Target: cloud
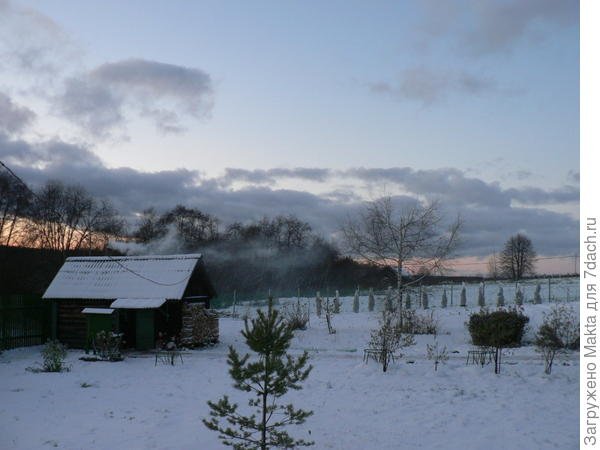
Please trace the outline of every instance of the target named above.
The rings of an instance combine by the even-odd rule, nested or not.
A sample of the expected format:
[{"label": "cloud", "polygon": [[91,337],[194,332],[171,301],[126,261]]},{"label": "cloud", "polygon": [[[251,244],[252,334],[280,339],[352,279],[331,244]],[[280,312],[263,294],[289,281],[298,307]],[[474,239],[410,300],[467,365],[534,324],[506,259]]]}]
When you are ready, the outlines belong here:
[{"label": "cloud", "polygon": [[284,168],[262,169],[251,170],[236,168],[225,168],[225,174],[219,180],[223,185],[228,186],[236,182],[247,182],[257,184],[270,184],[274,183],[279,179],[300,179],[310,181],[322,182],[327,180],[331,174],[331,170],[320,168],[296,168],[288,169]]},{"label": "cloud", "polygon": [[321,180],[328,185],[343,182],[356,187],[358,182],[378,184],[389,183],[402,187],[404,194],[394,196],[399,203],[413,202],[424,197],[439,198],[448,218],[460,213],[465,223],[462,256],[483,256],[501,248],[508,236],[517,232],[525,232],[530,236],[540,254],[571,254],[578,246],[578,220],[570,215],[541,207],[542,203],[578,204],[578,189],[570,186],[548,191],[536,188],[502,189],[498,184],[467,176],[457,169],[419,170],[408,168],[356,168],[337,170],[320,168],[272,169],[257,171],[230,169],[227,174],[252,180],[246,187],[234,189],[220,178],[205,178],[195,170],[182,169],[153,172],[144,172],[129,168],[108,168],[87,148],[58,141],[43,142],[34,144],[0,135],[0,160],[8,163],[18,175],[36,188],[51,178],[82,185],[96,196],[107,198],[135,225],[135,213],[152,206],[163,212],[179,203],[199,208],[218,217],[226,224],[235,221],[246,221],[279,214],[294,214],[310,223],[316,231],[327,237],[335,236],[344,220],[355,215],[365,200],[357,194],[357,190],[339,189],[320,194],[299,190],[276,188],[264,182],[292,176],[309,180]]},{"label": "cloud", "polygon": [[0,133],[14,134],[19,133],[29,126],[34,120],[36,116],[33,111],[26,107],[15,104],[10,97],[0,91]]},{"label": "cloud", "polygon": [[454,94],[478,95],[495,90],[495,82],[491,79],[482,77],[463,71],[456,71],[438,70],[422,66],[407,69],[400,73],[397,81],[392,83],[382,81],[368,84],[372,93],[388,95],[399,101],[411,101],[418,102],[424,105],[430,105]]},{"label": "cloud", "polygon": [[33,9],[19,5],[7,0],[0,0],[0,68],[4,71],[13,71],[21,76],[25,73],[37,76],[50,76],[60,71],[62,65],[67,63],[77,52],[75,47],[61,27],[49,17]]},{"label": "cloud", "polygon": [[579,19],[579,2],[575,0],[510,0],[506,1],[486,0],[467,0],[460,2],[449,2],[438,0],[422,2],[424,17],[422,29],[433,40],[439,40],[441,36],[454,37],[460,52],[475,58],[512,51],[515,46],[526,39],[532,41],[551,34],[555,28],[577,26]]},{"label": "cloud", "polygon": [[140,59],[129,59],[103,64],[88,72],[66,80],[63,92],[57,98],[59,112],[66,117],[79,125],[96,137],[105,137],[126,124],[127,111],[131,111],[139,117],[151,119],[158,130],[164,133],[175,133],[184,131],[184,119],[201,119],[207,117],[213,106],[213,84],[210,75],[199,69]]}]

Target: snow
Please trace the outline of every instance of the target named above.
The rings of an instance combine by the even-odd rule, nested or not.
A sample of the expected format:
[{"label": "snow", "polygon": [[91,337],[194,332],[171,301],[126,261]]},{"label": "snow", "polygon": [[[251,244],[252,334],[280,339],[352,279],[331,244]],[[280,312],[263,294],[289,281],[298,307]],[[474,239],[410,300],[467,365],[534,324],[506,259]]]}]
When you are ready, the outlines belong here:
[{"label": "snow", "polygon": [[111,308],[120,309],[147,309],[158,308],[162,306],[166,301],[166,299],[154,298],[143,299],[137,298],[120,298],[112,302],[110,306]]},{"label": "snow", "polygon": [[83,314],[98,314],[109,315],[114,313],[114,309],[108,308],[84,308],[82,311]]},{"label": "snow", "polygon": [[89,299],[146,298],[181,299],[187,286],[188,282],[201,255],[197,254],[185,255],[105,257],[72,257],[67,259],[44,294],[43,298],[52,299],[84,298]]},{"label": "snow", "polygon": [[[375,362],[364,363],[362,353],[369,340],[370,330],[376,326],[379,313],[366,311],[368,296],[360,297],[360,313],[352,312],[353,297],[342,297],[342,313],[333,315],[334,336],[328,334],[325,319],[314,316],[314,299],[300,299],[311,304],[310,325],[306,331],[296,331],[290,352],[297,355],[306,350],[314,367],[302,390],[289,392],[282,400],[315,412],[304,424],[288,429],[293,436],[315,440],[317,449],[361,450],[366,449],[578,449],[579,353],[570,353],[555,362],[551,375],[544,375],[543,364],[531,343],[535,331],[552,305],[547,303],[539,305],[525,304],[524,310],[530,321],[523,348],[505,350],[501,374],[495,375],[492,366],[465,365],[468,350],[472,348],[465,323],[475,308],[476,297],[471,295],[468,307],[433,308],[435,318],[439,320],[438,344],[448,348],[450,360],[434,371],[433,362],[426,359],[426,345],[433,342],[433,336],[416,336],[416,345],[404,350],[404,356],[391,365],[386,374]],[[200,420],[208,416],[207,400],[215,400],[227,393],[245,412],[247,395],[232,388],[226,358],[229,344],[243,352],[248,351],[240,332],[244,324],[239,318],[220,318],[220,344],[207,349],[185,351],[183,364],[155,366],[153,353],[132,353],[122,362],[87,362],[79,360],[83,352],[69,351],[68,362],[72,370],[62,373],[33,373],[25,369],[41,361],[40,347],[10,350],[0,356],[0,448],[27,449],[223,449],[217,434],[207,429]],[[290,299],[278,302],[281,306],[296,300]],[[378,295],[377,308],[384,302]],[[571,302],[577,314],[579,304]]]}]

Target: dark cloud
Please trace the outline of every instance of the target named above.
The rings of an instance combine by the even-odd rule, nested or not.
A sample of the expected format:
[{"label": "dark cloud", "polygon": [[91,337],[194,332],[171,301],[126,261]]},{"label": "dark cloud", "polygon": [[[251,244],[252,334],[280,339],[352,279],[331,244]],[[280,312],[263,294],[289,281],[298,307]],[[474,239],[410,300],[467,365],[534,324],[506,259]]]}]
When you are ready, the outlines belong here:
[{"label": "dark cloud", "polygon": [[461,52],[474,57],[478,57],[511,51],[517,43],[527,38],[536,39],[549,35],[553,32],[553,27],[577,26],[579,18],[579,2],[575,0],[510,0],[506,1],[486,0],[451,2],[438,0],[424,2],[424,16],[423,31],[435,41],[444,36],[446,41],[453,36]]},{"label": "dark cloud", "polygon": [[331,174],[331,170],[319,168],[296,168],[288,169],[284,168],[262,169],[251,170],[235,168],[226,168],[224,176],[220,178],[220,182],[224,185],[230,185],[235,182],[247,182],[257,184],[272,184],[278,179],[301,179],[309,181],[313,181],[322,182],[327,180]]},{"label": "dark cloud", "polygon": [[495,90],[495,82],[491,79],[463,71],[448,71],[420,66],[407,69],[401,72],[396,82],[376,82],[369,85],[370,90],[374,93],[388,95],[399,101],[414,101],[426,105],[430,105],[451,95],[456,94],[476,95]]},{"label": "dark cloud", "polygon": [[543,203],[578,204],[578,190],[572,186],[546,191],[537,188],[503,189],[497,184],[466,176],[458,169],[418,170],[407,168],[371,169],[357,168],[338,171],[327,169],[276,169],[257,171],[229,169],[228,176],[243,176],[251,185],[241,189],[233,189],[220,178],[204,178],[197,171],[185,169],[171,170],[150,173],[128,168],[107,168],[89,149],[57,141],[34,144],[0,135],[0,159],[8,164],[32,186],[39,186],[51,178],[82,185],[95,195],[108,198],[134,225],[135,213],[152,206],[163,212],[179,203],[199,208],[222,219],[225,224],[234,221],[243,221],[281,214],[294,214],[310,223],[317,231],[327,237],[334,236],[343,222],[361,209],[362,201],[353,189],[339,189],[320,195],[300,190],[276,189],[262,182],[293,176],[302,179],[334,182],[355,180],[376,185],[391,183],[401,186],[407,193],[393,198],[396,202],[405,204],[424,197],[439,199],[448,218],[460,212],[464,225],[462,256],[483,256],[501,248],[508,236],[517,232],[528,233],[540,254],[569,254],[578,247],[578,220],[566,214],[542,208]]},{"label": "dark cloud", "polygon": [[22,131],[32,123],[36,116],[34,112],[28,108],[16,104],[4,93],[0,92],[0,133],[5,133],[9,134],[18,133]]},{"label": "dark cloud", "polygon": [[139,59],[130,59],[104,64],[84,74],[67,80],[62,94],[57,98],[60,113],[81,126],[95,136],[105,137],[119,127],[124,126],[126,111],[131,111],[140,117],[152,119],[158,130],[164,133],[176,133],[184,130],[184,119],[190,118],[199,119],[207,116],[212,108],[213,87],[211,77],[206,73],[198,69]]}]

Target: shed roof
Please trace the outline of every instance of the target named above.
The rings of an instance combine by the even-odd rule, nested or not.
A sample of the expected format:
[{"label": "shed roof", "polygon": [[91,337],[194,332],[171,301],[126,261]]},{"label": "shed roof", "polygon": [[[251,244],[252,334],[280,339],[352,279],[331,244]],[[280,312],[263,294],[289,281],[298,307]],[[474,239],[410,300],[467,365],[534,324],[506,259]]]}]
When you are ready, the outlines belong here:
[{"label": "shed roof", "polygon": [[146,299],[154,298],[171,299],[181,299],[197,264],[201,258],[200,254],[183,255],[138,256],[102,257],[71,257],[67,259],[42,297],[48,299],[107,299],[126,298],[133,299],[137,298]]}]

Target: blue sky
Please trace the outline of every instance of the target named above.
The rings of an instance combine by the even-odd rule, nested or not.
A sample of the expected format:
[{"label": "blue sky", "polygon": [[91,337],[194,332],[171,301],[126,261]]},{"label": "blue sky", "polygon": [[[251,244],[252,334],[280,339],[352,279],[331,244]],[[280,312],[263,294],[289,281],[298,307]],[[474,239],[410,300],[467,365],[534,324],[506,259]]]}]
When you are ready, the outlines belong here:
[{"label": "blue sky", "polygon": [[[108,195],[127,215],[144,206],[167,207],[181,200],[229,219],[251,219],[255,214],[298,213],[326,235],[333,233],[340,218],[379,192],[428,198],[442,196],[449,211],[472,217],[472,244],[466,254],[482,256],[499,247],[512,232],[527,231],[545,255],[576,252],[579,204],[579,2],[557,0],[378,2],[217,2],[151,1],[108,2],[46,1],[0,2],[0,94],[5,95],[4,110],[0,99],[0,116],[7,124],[0,139],[0,155],[34,185],[54,176],[85,184],[99,195]],[[503,201],[465,201],[475,191],[487,192]],[[101,179],[125,177],[119,194],[101,183]],[[325,169],[318,178],[297,169]],[[381,178],[377,169],[403,168]],[[493,216],[504,216],[501,230],[494,224]],[[141,181],[134,188],[124,182],[138,177]],[[494,229],[496,233],[487,246],[482,242]],[[325,220],[321,210],[332,211]],[[171,185],[161,191],[161,181]]]}]

